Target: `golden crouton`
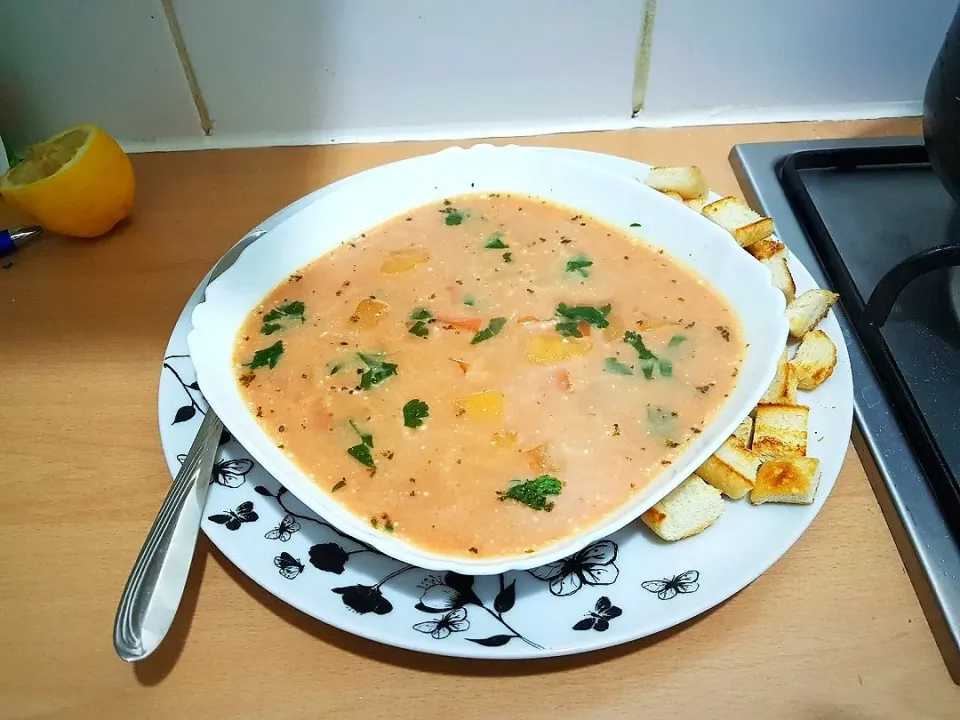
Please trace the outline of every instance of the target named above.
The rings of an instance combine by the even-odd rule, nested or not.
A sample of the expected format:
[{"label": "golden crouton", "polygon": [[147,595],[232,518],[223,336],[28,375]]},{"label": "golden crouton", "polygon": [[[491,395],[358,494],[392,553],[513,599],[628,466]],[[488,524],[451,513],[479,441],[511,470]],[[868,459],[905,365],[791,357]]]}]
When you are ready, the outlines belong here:
[{"label": "golden crouton", "polygon": [[807,448],[809,407],[787,404],[759,404],[756,409],[752,451],[764,461],[777,458],[806,456]]},{"label": "golden crouton", "polygon": [[732,436],[723,443],[718,450],[697,469],[696,474],[726,495],[734,499],[742,498],[752,487],[761,459],[738,440]]},{"label": "golden crouton", "polygon": [[792,373],[796,376],[799,388],[805,390],[812,390],[816,388],[831,376],[837,363],[837,349],[832,340],[822,330],[818,329],[808,333],[804,336],[790,365]]},{"label": "golden crouton", "polygon": [[686,206],[691,209],[698,213],[702,212],[702,208],[707,204],[707,196],[705,195],[703,196],[686,200],[683,201]]},{"label": "golden crouton", "polygon": [[662,191],[662,194],[675,200],[679,202],[683,202],[683,197],[678,193],[674,191]]},{"label": "golden crouton", "polygon": [[755,212],[751,208],[734,197],[728,196],[705,206],[701,211],[703,215],[732,234],[736,241],[744,248],[768,237],[773,233],[773,222],[771,218],[764,217]]},{"label": "golden crouton", "polygon": [[802,504],[812,504],[819,481],[819,460],[807,457],[797,457],[766,461],[760,467],[755,484],[750,494],[750,502],[756,505],[771,502]]},{"label": "golden crouton", "polygon": [[753,425],[754,421],[752,417],[748,416],[740,424],[733,433],[733,437],[740,441],[744,448],[751,449],[753,430]]},{"label": "golden crouton", "polygon": [[645,180],[645,184],[666,194],[675,193],[679,195],[681,199],[688,200],[704,196],[708,191],[704,176],[699,167],[693,166],[686,167],[655,167],[651,169]]},{"label": "golden crouton", "polygon": [[798,384],[797,377],[789,364],[786,350],[785,348],[778,362],[776,375],[770,386],[759,402],[767,404],[795,404],[797,400],[797,390]]},{"label": "golden crouton", "polygon": [[837,294],[827,290],[815,289],[805,292],[788,304],[786,314],[790,328],[790,334],[794,337],[799,339],[814,329],[817,324],[824,318],[839,298]]},{"label": "golden crouton", "polygon": [[706,483],[696,475],[691,475],[669,494],[641,515],[641,520],[663,540],[674,541],[697,534],[713,524],[723,512],[723,503],[720,492]]},{"label": "golden crouton", "polygon": [[789,267],[786,249],[783,244],[771,238],[767,238],[758,241],[747,247],[747,251],[754,257],[767,267],[771,274],[773,285],[782,291],[788,303],[794,300],[796,293],[796,286]]}]

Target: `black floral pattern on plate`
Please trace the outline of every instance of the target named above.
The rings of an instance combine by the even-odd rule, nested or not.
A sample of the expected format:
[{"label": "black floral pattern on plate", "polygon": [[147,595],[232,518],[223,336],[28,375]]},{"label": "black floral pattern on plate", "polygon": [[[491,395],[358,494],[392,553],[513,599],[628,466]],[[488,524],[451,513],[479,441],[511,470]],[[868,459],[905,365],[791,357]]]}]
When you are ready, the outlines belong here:
[{"label": "black floral pattern on plate", "polygon": [[217,524],[224,525],[227,530],[234,531],[238,530],[243,524],[256,522],[259,518],[259,516],[254,509],[254,504],[250,501],[246,501],[238,505],[235,510],[226,510],[222,513],[211,515],[207,519]]},{"label": "black floral pattern on plate", "polygon": [[699,572],[695,570],[688,570],[671,578],[641,582],[641,587],[649,592],[657,594],[659,600],[671,600],[679,594],[688,594],[696,592],[699,588]]},{"label": "black floral pattern on plate", "polygon": [[304,569],[304,565],[299,559],[284,551],[274,558],[274,564],[279,570],[280,575],[286,579],[292,580],[299,576]]},{"label": "black floral pattern on plate", "polygon": [[430,634],[435,640],[441,640],[449,636],[453,633],[467,631],[470,627],[470,623],[467,617],[467,613],[466,609],[461,607],[448,612],[439,619],[426,621],[414,624],[413,629],[421,633]]},{"label": "black floral pattern on plate", "polygon": [[586,617],[575,624],[572,629],[578,631],[582,631],[592,629],[601,632],[605,632],[609,627],[610,621],[622,615],[622,609],[613,605],[608,596],[603,596],[595,603],[595,609],[587,614]]},{"label": "black floral pattern on plate", "polygon": [[618,545],[610,540],[600,540],[566,558],[528,571],[534,577],[549,584],[549,590],[554,596],[563,597],[575,594],[584,586],[604,586],[613,584],[619,576],[619,570],[615,562],[618,554]]},{"label": "black floral pattern on plate", "polygon": [[299,531],[301,527],[300,524],[292,514],[286,513],[283,517],[277,527],[269,531],[264,535],[265,539],[272,540],[278,540],[282,542],[286,542],[290,540],[293,534]]}]

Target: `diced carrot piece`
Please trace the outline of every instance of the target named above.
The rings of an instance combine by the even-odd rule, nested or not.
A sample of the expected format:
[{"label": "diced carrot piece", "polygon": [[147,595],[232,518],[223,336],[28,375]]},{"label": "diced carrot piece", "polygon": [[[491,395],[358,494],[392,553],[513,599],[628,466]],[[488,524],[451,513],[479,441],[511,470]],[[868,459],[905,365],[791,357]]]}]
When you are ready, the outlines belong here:
[{"label": "diced carrot piece", "polygon": [[569,338],[554,333],[534,335],[526,339],[525,348],[527,360],[540,364],[556,364],[587,353],[592,349],[592,341],[588,338]]},{"label": "diced carrot piece", "polygon": [[462,361],[453,358],[449,358],[458,365],[461,371],[466,374],[469,368],[468,364]]},{"label": "diced carrot piece", "polygon": [[354,324],[361,329],[366,330],[376,327],[387,314],[389,309],[387,304],[381,301],[370,298],[364,298],[359,302],[353,315],[349,318],[350,322]]},{"label": "diced carrot piece", "polygon": [[589,337],[591,333],[591,326],[585,321],[580,321],[578,324],[578,329],[583,337]]},{"label": "diced carrot piece", "polygon": [[425,263],[430,260],[430,254],[425,248],[417,247],[413,247],[390,252],[381,265],[380,272],[386,274],[398,274],[408,272]]},{"label": "diced carrot piece", "polygon": [[571,392],[573,388],[569,371],[561,370],[556,373],[556,383],[560,390],[564,392]]},{"label": "diced carrot piece", "polygon": [[540,320],[533,316],[523,316],[518,318],[516,322],[521,325],[535,324],[540,322]]},{"label": "diced carrot piece", "polygon": [[499,448],[508,448],[514,445],[517,440],[517,433],[512,431],[496,431],[493,436],[493,444]]},{"label": "diced carrot piece", "polygon": [[547,443],[541,443],[523,452],[527,459],[530,469],[539,474],[548,473],[556,473],[559,469],[549,456],[548,447]]},{"label": "diced carrot piece", "polygon": [[466,330],[476,333],[481,329],[482,322],[481,318],[454,319],[447,319],[439,317],[437,319],[438,324],[447,329]]},{"label": "diced carrot piece", "polygon": [[456,416],[473,420],[487,420],[500,421],[504,413],[504,395],[498,391],[490,390],[455,399]]}]

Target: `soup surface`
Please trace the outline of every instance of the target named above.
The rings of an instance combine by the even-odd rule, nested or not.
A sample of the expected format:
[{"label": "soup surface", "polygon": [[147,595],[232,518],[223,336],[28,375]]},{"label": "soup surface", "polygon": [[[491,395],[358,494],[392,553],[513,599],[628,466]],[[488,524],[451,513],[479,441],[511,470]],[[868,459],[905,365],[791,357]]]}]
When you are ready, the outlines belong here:
[{"label": "soup surface", "polygon": [[497,194],[458,196],[397,217],[322,256],[273,290],[247,319],[235,342],[237,380],[252,412],[281,449],[336,500],[377,528],[425,549],[453,556],[498,557],[526,553],[599,522],[668,466],[722,404],[734,386],[743,352],[742,334],[734,313],[705,280],[658,251],[595,219],[532,197]]}]

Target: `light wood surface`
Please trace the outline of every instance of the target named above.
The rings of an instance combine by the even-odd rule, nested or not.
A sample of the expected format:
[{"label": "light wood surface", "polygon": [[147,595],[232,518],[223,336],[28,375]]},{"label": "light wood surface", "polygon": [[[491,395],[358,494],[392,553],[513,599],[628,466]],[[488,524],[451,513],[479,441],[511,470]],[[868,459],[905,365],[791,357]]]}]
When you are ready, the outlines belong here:
[{"label": "light wood surface", "polygon": [[[131,668],[115,657],[110,640],[116,603],[133,561],[170,481],[158,442],[156,401],[161,355],[179,311],[202,275],[234,241],[268,215],[317,187],[377,164],[438,149],[446,143],[241,150],[136,156],[138,200],[135,218],[106,239],[90,242],[49,237],[20,252],[0,275],[0,712],[2,718],[296,718],[578,718],[958,718],[960,691],[949,679],[859,460],[851,449],[839,481],[819,517],[791,551],[763,576],[729,601],[698,619],[650,639],[584,656],[514,663],[478,662],[417,655],[359,639],[305,617],[255,586],[202,538],[180,614],[166,643],[152,659]],[[518,140],[522,143],[586,148],[662,164],[699,163],[718,192],[738,192],[726,155],[739,142],[919,132],[915,121],[725,127],[584,134]],[[0,226],[22,219],[0,204]]]}]

